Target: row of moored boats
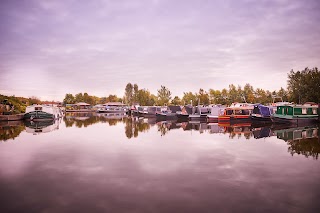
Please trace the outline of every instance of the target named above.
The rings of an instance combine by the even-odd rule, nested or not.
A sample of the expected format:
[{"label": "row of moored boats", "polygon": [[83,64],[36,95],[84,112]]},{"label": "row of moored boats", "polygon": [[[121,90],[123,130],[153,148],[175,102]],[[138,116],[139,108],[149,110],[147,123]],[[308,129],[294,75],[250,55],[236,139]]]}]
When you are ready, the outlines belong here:
[{"label": "row of moored boats", "polygon": [[[125,113],[133,116],[150,117],[155,117],[160,120],[173,120],[177,119],[187,121],[221,122],[262,122],[266,123],[270,122],[277,123],[293,123],[306,124],[315,122],[319,120],[319,107],[315,104],[294,105],[286,102],[282,102],[267,106],[260,104],[234,103],[229,106],[218,105],[204,106],[193,106],[189,105],[183,106],[133,106],[130,108],[126,106],[104,106],[94,110],[98,113]],[[47,105],[35,105],[27,107],[24,117],[27,120],[57,119],[63,116],[63,111],[59,107]]]},{"label": "row of moored boats", "polygon": [[318,121],[319,113],[318,105],[307,104],[301,105],[297,105],[286,103],[280,103],[267,106],[260,104],[235,103],[228,107],[220,105],[210,106],[198,106],[194,107],[189,105],[180,107],[181,106],[168,106],[164,107],[150,106],[143,106],[134,107],[129,110],[129,114],[135,116],[152,117],[156,117],[160,119],[169,120],[176,119],[194,121],[217,122],[246,122],[248,121],[253,122],[276,123],[312,123]]}]

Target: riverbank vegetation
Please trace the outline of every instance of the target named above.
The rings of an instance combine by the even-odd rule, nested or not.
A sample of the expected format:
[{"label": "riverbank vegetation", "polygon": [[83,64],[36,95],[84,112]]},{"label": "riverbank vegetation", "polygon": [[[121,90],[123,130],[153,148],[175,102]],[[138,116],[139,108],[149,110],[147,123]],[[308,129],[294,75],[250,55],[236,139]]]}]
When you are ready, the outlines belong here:
[{"label": "riverbank vegetation", "polygon": [[[195,105],[202,104],[206,105],[211,104],[224,104],[228,105],[234,102],[260,103],[265,104],[283,100],[284,101],[299,103],[311,102],[320,103],[320,73],[317,67],[314,68],[305,68],[304,70],[298,71],[291,70],[288,74],[287,89],[283,88],[273,91],[265,90],[261,88],[253,88],[253,86],[248,83],[242,87],[239,85],[230,84],[228,87],[221,90],[214,89],[214,84],[212,89],[205,90],[201,87],[197,92],[191,91],[185,91],[181,97],[172,95],[170,89],[163,85],[157,90],[157,94],[152,94],[148,89],[144,88],[140,89],[136,83],[127,83],[123,98],[113,94],[103,97],[92,96],[87,93],[79,93],[74,95],[69,93],[64,96],[63,104],[72,104],[80,102],[85,102],[91,105],[102,104],[109,102],[122,102],[128,105],[138,104],[143,105],[185,105],[190,104]],[[38,98],[34,97],[26,98],[22,97],[8,96],[0,95],[0,113],[10,110],[13,114],[25,112],[26,105],[46,103],[48,102],[41,102]],[[9,105],[11,109],[7,109]]]}]

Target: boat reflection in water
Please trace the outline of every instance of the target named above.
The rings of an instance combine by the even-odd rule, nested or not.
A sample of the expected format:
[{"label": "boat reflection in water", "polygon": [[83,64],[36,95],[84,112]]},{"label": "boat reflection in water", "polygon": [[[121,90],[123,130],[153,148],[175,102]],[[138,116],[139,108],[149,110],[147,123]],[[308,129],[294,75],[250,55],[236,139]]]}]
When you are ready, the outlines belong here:
[{"label": "boat reflection in water", "polygon": [[61,122],[61,119],[55,119],[57,120],[52,120],[34,121],[25,121],[26,131],[28,133],[32,133],[35,135],[42,133],[46,133],[54,131],[59,129],[59,126]]},{"label": "boat reflection in water", "polygon": [[254,138],[257,139],[269,137],[273,136],[273,133],[270,127],[268,126],[264,126],[266,127],[258,127],[252,128],[252,131],[251,129]]},{"label": "boat reflection in water", "polygon": [[74,113],[67,113],[65,117],[64,116],[64,121],[66,125],[66,127],[70,127],[74,126],[80,128],[89,126],[98,123],[108,123],[110,127],[111,126],[115,125],[119,122],[124,123],[124,119],[128,116],[124,113],[81,113],[75,112],[77,113],[72,112]]},{"label": "boat reflection in water", "polygon": [[320,143],[319,130],[319,126],[312,126],[310,127],[299,127],[279,130],[275,130],[274,133],[277,137],[278,138],[283,140],[286,141],[289,146],[288,148],[288,152],[292,155],[296,154],[300,155],[301,154],[307,157],[311,157],[317,160],[320,152]]}]

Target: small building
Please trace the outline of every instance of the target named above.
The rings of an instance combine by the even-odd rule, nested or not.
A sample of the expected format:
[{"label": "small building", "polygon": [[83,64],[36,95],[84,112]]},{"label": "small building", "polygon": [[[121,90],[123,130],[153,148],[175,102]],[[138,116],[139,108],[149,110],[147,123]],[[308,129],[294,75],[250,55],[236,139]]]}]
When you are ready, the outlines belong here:
[{"label": "small building", "polygon": [[92,108],[90,104],[83,102],[78,102],[80,103],[72,104],[66,104],[66,112],[85,112],[92,111]]}]

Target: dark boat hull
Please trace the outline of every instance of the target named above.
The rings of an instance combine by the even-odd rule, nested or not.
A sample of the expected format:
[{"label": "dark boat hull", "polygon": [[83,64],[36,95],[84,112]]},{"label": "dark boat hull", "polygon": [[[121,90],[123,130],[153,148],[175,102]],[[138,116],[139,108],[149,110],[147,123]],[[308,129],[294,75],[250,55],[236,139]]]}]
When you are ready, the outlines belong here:
[{"label": "dark boat hull", "polygon": [[158,113],[156,114],[157,120],[176,120],[177,118],[176,114],[174,113]]},{"label": "dark boat hull", "polygon": [[251,121],[254,122],[259,122],[268,123],[272,123],[271,117],[263,117],[251,116]]},{"label": "dark boat hull", "polygon": [[282,124],[286,124],[303,125],[313,124],[316,123],[318,120],[318,118],[314,117],[316,118],[293,118],[295,117],[288,119],[289,118],[272,117],[272,121],[275,123]]},{"label": "dark boat hull", "polygon": [[25,114],[24,117],[25,120],[34,120],[32,121],[41,120],[54,120],[55,118],[56,117],[52,114],[44,112],[36,111],[32,112],[30,112]]},{"label": "dark boat hull", "polygon": [[189,115],[189,120],[192,121],[207,121],[207,115],[205,114],[201,115]]}]

